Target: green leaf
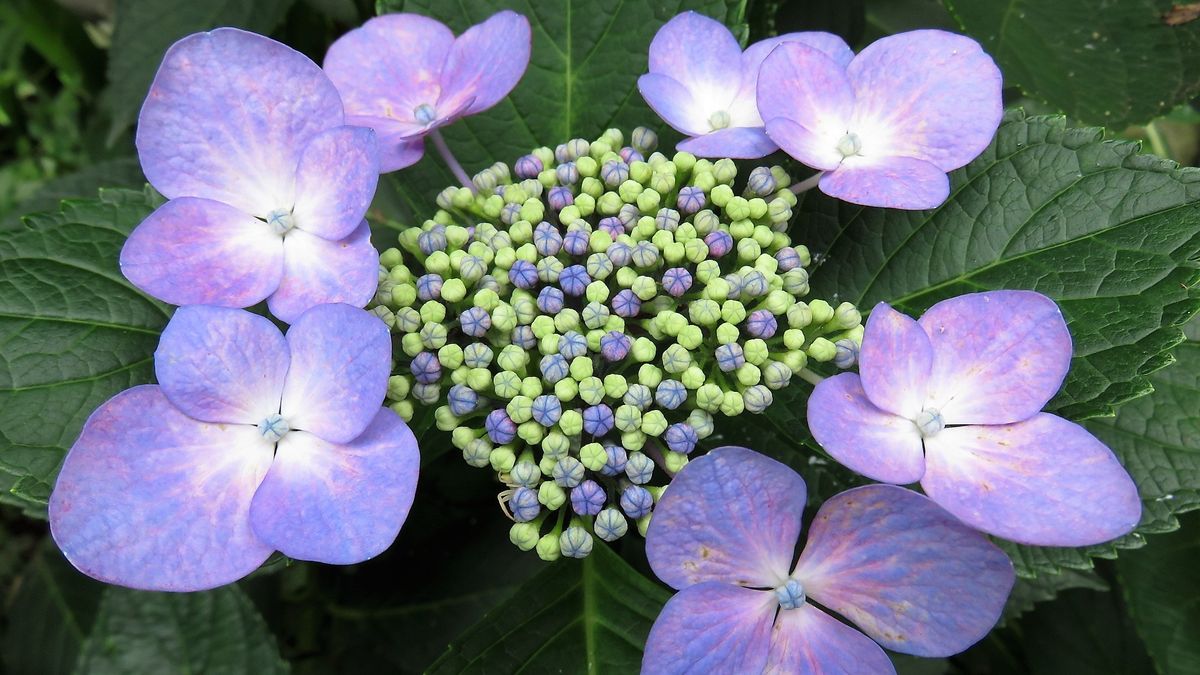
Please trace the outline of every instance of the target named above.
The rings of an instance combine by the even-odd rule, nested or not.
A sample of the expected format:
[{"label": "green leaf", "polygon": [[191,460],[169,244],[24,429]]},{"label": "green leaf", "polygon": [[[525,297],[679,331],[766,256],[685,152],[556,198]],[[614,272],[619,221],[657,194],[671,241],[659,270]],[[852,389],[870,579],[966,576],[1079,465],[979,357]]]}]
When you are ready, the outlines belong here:
[{"label": "green leaf", "polygon": [[1200,555],[1200,518],[1190,517],[1185,520],[1186,525],[1181,531],[1154,540],[1152,546],[1122,556],[1116,565],[1130,615],[1160,673],[1167,675],[1200,675],[1200,577],[1194,572]]},{"label": "green leaf", "polygon": [[1034,609],[1036,604],[1053,600],[1060,592],[1074,588],[1082,588],[1100,591],[1109,591],[1109,585],[1092,570],[1083,570],[1065,569],[1053,574],[1047,573],[1034,578],[1018,578],[1009,597],[1001,619],[1002,625]]},{"label": "green leaf", "polygon": [[19,478],[10,492],[29,504],[44,503],[62,458],[90,414],[101,402],[127,387],[152,381],[152,357],[160,332],[168,317],[167,307],[142,295],[125,280],[118,269],[118,255],[128,233],[158,203],[151,191],[103,190],[99,199],[64,202],[61,212],[28,217],[26,227],[0,233],[0,469]]},{"label": "green leaf", "polygon": [[551,673],[626,673],[638,671],[646,636],[654,619],[670,594],[664,588],[640,575],[607,546],[599,542],[591,554],[583,560],[562,559],[525,584],[511,599],[491,611],[484,619],[453,642],[447,653],[428,670],[431,674],[496,672]]},{"label": "green leaf", "polygon": [[284,18],[294,0],[208,0],[201,2],[190,0],[118,0],[114,30],[108,64],[109,87],[105,93],[105,101],[112,117],[109,139],[110,144],[124,131],[132,126],[164,54],[175,41],[189,34],[224,26],[237,27],[264,34],[270,33]]},{"label": "green leaf", "polygon": [[1200,51],[1200,21],[1169,25],[1165,16],[1177,0],[1005,0],[943,0],[966,32],[976,38],[996,58],[1008,84],[1020,86],[1027,94],[1085,122],[1116,127],[1147,122],[1200,93],[1200,60],[1194,56]]},{"label": "green leaf", "polygon": [[[443,130],[449,146],[470,174],[499,161],[510,163],[536,147],[561,143],[574,137],[595,138],[608,128],[617,126],[627,134],[637,125],[656,125],[657,119],[636,90],[636,79],[647,70],[648,46],[658,28],[678,12],[692,9],[735,25],[743,22],[746,0],[658,0],[654,2],[571,0],[551,6],[529,0],[483,0],[469,3],[434,0],[379,0],[378,13],[405,11],[431,16],[447,24],[458,34],[504,8],[524,14],[531,23],[533,42],[531,62],[521,82],[510,96],[488,111],[462,119]],[[413,168],[386,176],[381,186],[380,206],[408,223],[424,221],[436,209],[433,200],[441,189],[456,182],[430,143],[426,144],[426,157]]]},{"label": "green leaf", "polygon": [[95,675],[134,673],[219,673],[255,675],[289,672],[288,664],[280,658],[274,639],[254,605],[237,586],[231,585],[209,591],[185,594],[155,593],[110,587],[105,591],[94,626],[74,671]]}]

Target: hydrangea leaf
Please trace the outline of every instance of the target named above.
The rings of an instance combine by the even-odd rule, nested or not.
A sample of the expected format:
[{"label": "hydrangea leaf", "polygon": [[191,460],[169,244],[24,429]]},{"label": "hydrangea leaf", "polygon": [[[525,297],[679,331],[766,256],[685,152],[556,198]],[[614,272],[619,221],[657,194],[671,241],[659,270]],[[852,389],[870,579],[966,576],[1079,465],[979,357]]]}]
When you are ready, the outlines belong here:
[{"label": "hydrangea leaf", "polygon": [[1173,25],[1166,15],[1177,0],[1057,0],[1049,3],[1036,0],[945,0],[946,5],[966,32],[975,37],[998,62],[1009,85],[1017,85],[1031,96],[1085,122],[1119,128],[1129,124],[1145,123],[1200,93],[1200,61],[1193,56],[1200,48],[1200,21]]},{"label": "hydrangea leaf", "polygon": [[657,614],[670,595],[667,590],[642,576],[607,546],[597,544],[589,556],[580,561],[564,559],[551,566],[522,586],[515,595],[457,638],[442,657],[426,671],[433,674],[488,671],[541,673],[582,672],[595,674],[636,672],[639,668],[646,636]]},{"label": "hydrangea leaf", "polygon": [[169,314],[166,307],[142,295],[123,278],[117,266],[118,253],[129,231],[157,205],[157,197],[148,191],[106,190],[95,200],[66,201],[59,213],[26,217],[26,226],[0,233],[0,470],[17,477],[9,493],[28,505],[44,505],[62,458],[92,410],[116,392],[153,379],[153,352]]}]

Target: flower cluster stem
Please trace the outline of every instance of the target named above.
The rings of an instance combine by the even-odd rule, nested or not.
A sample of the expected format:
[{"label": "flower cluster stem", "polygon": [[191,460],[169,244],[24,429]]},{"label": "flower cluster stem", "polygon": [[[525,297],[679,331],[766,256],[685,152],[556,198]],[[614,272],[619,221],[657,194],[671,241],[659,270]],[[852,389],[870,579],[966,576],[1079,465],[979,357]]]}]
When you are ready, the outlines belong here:
[{"label": "flower cluster stem", "polygon": [[474,192],[475,188],[473,182],[460,163],[453,154],[441,133],[439,129],[435,129],[430,134],[436,148],[448,167],[457,179],[466,187]]},{"label": "flower cluster stem", "polygon": [[817,186],[821,177],[823,176],[823,172],[818,172],[803,181],[794,184],[790,187],[791,191],[796,194],[800,194],[809,190]]}]

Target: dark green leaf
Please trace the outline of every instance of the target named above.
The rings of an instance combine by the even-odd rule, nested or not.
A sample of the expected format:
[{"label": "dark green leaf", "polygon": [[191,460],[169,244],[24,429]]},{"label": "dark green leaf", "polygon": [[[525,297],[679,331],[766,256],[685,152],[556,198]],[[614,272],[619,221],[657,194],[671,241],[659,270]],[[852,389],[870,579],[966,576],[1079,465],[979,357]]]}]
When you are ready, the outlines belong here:
[{"label": "dark green leaf", "polygon": [[1060,592],[1074,588],[1082,588],[1100,591],[1109,591],[1109,585],[1092,570],[1083,570],[1065,569],[1055,573],[1047,573],[1034,578],[1018,578],[1010,595],[1002,617],[1002,623],[1011,621],[1033,609],[1035,604],[1053,600]]},{"label": "dark green leaf", "polygon": [[1200,21],[1170,26],[1164,16],[1177,1],[1163,0],[944,0],[965,31],[980,41],[997,60],[1008,84],[1020,86],[1025,92],[1084,122],[1118,127],[1147,122],[1200,93]]},{"label": "dark green leaf", "polygon": [[1160,673],[1167,675],[1200,675],[1200,577],[1196,573],[1200,552],[1200,518],[1192,516],[1184,519],[1185,528],[1168,536],[1155,538],[1149,547],[1122,556],[1116,565],[1132,619]]}]

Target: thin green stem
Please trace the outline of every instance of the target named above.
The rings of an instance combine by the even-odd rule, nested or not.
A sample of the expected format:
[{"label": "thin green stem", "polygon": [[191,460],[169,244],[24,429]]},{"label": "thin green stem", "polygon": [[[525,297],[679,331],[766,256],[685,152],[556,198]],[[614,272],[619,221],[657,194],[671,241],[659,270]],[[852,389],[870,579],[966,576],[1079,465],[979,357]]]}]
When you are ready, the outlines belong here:
[{"label": "thin green stem", "polygon": [[800,370],[797,374],[800,378],[814,385],[820,384],[826,378],[806,368]]},{"label": "thin green stem", "polygon": [[791,186],[791,191],[796,194],[800,194],[816,187],[824,173],[822,172],[817,172],[817,173],[802,181]]}]

